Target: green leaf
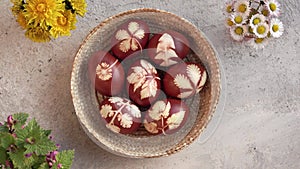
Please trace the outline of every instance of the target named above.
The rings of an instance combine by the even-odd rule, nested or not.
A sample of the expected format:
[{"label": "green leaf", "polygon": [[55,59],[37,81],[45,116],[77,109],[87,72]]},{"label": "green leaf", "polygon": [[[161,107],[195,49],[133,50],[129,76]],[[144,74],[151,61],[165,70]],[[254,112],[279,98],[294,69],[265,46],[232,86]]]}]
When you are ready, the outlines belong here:
[{"label": "green leaf", "polygon": [[6,149],[5,149],[1,147],[0,148],[0,164],[5,164],[6,159],[7,161],[7,156]]},{"label": "green leaf", "polygon": [[16,131],[18,130],[22,130],[22,128],[25,124],[27,120],[28,116],[28,114],[24,113],[19,113],[12,115],[14,120],[16,120],[16,125],[15,123],[13,127]]},{"label": "green leaf", "polygon": [[15,138],[9,133],[1,133],[0,135],[1,139],[0,137],[1,148],[2,146],[5,150],[6,149],[11,145],[15,143]]},{"label": "green leaf", "polygon": [[39,169],[49,169],[49,165],[45,162],[41,164],[38,168]]},{"label": "green leaf", "polygon": [[27,120],[29,115],[25,113],[19,113],[12,115],[14,120],[17,120],[17,123],[20,123],[21,125],[25,125],[25,124]]},{"label": "green leaf", "polygon": [[46,137],[42,138],[38,139],[40,140],[35,140],[37,141],[33,144],[25,144],[25,146],[24,146],[27,150],[26,149],[25,153],[29,153],[34,152],[38,155],[41,155],[46,154],[51,151],[55,151],[53,150],[57,149],[56,145]]},{"label": "green leaf", "polygon": [[44,134],[48,137],[51,133],[51,130],[43,130]]},{"label": "green leaf", "polygon": [[34,169],[38,169],[45,161],[46,163],[46,155],[42,155],[38,156],[36,154],[32,154],[33,160],[34,158],[34,163],[32,164],[32,168]]},{"label": "green leaf", "polygon": [[[47,134],[48,131],[47,130],[43,130],[37,123],[35,119],[32,119],[28,124],[23,130],[16,131],[17,137],[16,144],[19,146],[25,145],[24,146],[27,150],[26,149],[25,153],[30,153],[34,152],[38,155],[43,155],[48,153],[48,152],[56,150],[57,148],[54,142],[51,141],[46,134]],[[29,139],[32,141],[30,143],[25,141]]]},{"label": "green leaf", "polygon": [[74,157],[74,150],[65,150],[61,152],[56,155],[56,160],[58,161],[54,164],[53,165],[52,169],[58,169],[58,165],[60,164],[62,165],[62,169],[69,169],[71,168]]},{"label": "green leaf", "polygon": [[25,158],[24,154],[24,150],[19,150],[15,152],[10,152],[8,153],[11,160],[12,160],[13,164],[16,168],[22,168],[24,163]]},{"label": "green leaf", "polygon": [[29,131],[31,130],[27,129],[24,128],[23,130],[17,130],[16,133],[17,138],[16,139],[16,145],[19,147],[23,147],[26,142],[26,140],[27,136],[31,133]]},{"label": "green leaf", "polygon": [[10,158],[12,161],[15,168],[22,169],[31,169],[31,167],[34,162],[34,159],[31,155],[31,157],[25,157],[24,152],[26,150],[22,149],[19,149],[15,152],[10,152],[8,153]]},{"label": "green leaf", "polygon": [[1,126],[0,127],[0,132],[9,132],[9,128],[7,127],[7,123],[6,122]]}]

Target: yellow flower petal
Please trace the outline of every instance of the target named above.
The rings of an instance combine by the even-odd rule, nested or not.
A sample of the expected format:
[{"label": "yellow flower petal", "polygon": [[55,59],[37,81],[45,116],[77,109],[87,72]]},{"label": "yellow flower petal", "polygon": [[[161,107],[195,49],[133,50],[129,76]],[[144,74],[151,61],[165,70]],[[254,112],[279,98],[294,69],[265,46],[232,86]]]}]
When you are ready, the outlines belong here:
[{"label": "yellow flower petal", "polygon": [[76,13],[80,15],[80,16],[84,16],[85,12],[86,14],[86,9],[87,5],[85,1],[86,0],[67,0],[66,1],[67,4],[67,1],[69,1],[70,4],[72,8],[75,12]]},{"label": "yellow flower petal", "polygon": [[63,10],[62,5],[59,1],[53,0],[27,0],[25,5],[24,6],[25,8],[24,13],[25,17],[27,17],[30,24],[33,23],[34,28],[35,27],[39,25],[40,26],[46,27],[51,26],[53,22],[57,17],[61,15],[60,12],[61,11]]},{"label": "yellow flower petal", "polygon": [[18,16],[19,13],[22,12],[23,5],[22,0],[11,0],[11,1],[13,4],[12,9],[11,7],[12,13],[16,16]]},{"label": "yellow flower petal", "polygon": [[25,17],[23,13],[19,13],[17,16],[17,21],[23,29],[26,29],[27,27],[27,22],[28,22]]},{"label": "yellow flower petal", "polygon": [[50,34],[47,30],[40,26],[36,26],[38,27],[32,27],[28,28],[28,29],[25,34],[26,36],[35,42],[47,42],[51,40],[50,35]]},{"label": "yellow flower petal", "polygon": [[75,24],[76,22],[76,15],[71,12],[70,10],[67,10],[63,12],[62,11],[60,16],[57,16],[56,20],[54,21],[52,26],[50,30],[50,34],[54,37],[57,38],[59,36],[70,36],[70,30],[72,30],[76,28]]}]

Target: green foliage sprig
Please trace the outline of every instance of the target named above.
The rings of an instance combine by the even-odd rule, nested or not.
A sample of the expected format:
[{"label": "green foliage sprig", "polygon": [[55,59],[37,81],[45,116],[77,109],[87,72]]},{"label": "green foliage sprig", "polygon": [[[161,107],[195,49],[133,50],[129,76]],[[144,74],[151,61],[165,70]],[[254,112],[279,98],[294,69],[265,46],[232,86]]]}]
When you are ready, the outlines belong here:
[{"label": "green foliage sprig", "polygon": [[0,168],[5,169],[67,169],[71,167],[74,156],[74,150],[67,150],[59,152],[59,146],[52,141],[51,132],[50,130],[45,130],[40,127],[35,119],[31,119],[26,126],[26,122],[29,114],[23,113],[18,113],[7,117],[7,121],[3,123],[0,123]]}]

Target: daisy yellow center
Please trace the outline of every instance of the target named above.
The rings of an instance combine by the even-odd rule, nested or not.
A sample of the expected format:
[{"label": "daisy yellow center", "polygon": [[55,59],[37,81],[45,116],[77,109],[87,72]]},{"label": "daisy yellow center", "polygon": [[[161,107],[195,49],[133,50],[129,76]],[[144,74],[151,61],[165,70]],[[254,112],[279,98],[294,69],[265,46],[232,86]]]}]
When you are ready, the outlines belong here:
[{"label": "daisy yellow center", "polygon": [[46,4],[42,3],[39,3],[36,7],[36,9],[37,11],[43,13],[41,12],[45,12],[47,7]]},{"label": "daisy yellow center", "polygon": [[257,38],[256,40],[255,38],[255,43],[257,43],[258,44],[263,42],[264,38]]},{"label": "daisy yellow center", "polygon": [[243,28],[242,27],[238,27],[235,29],[235,33],[238,35],[242,35],[243,33]]},{"label": "daisy yellow center", "polygon": [[63,16],[62,17],[58,17],[58,20],[57,21],[59,25],[66,25],[67,23],[67,18]]},{"label": "daisy yellow center", "polygon": [[266,32],[266,28],[265,27],[261,25],[262,26],[258,26],[257,29],[257,33],[262,34],[264,34]]},{"label": "daisy yellow center", "polygon": [[230,5],[228,5],[226,9],[227,13],[231,13],[232,11],[232,6]]},{"label": "daisy yellow center", "polygon": [[262,12],[262,13],[264,16],[268,16],[269,13],[267,9],[263,9]]},{"label": "daisy yellow center", "polygon": [[257,18],[253,19],[253,24],[256,25],[261,22],[260,18]]},{"label": "daisy yellow center", "polygon": [[243,19],[242,16],[236,16],[234,19],[235,22],[239,24],[242,23]]},{"label": "daisy yellow center", "polygon": [[230,20],[232,19],[228,19],[227,22],[227,23],[228,26],[232,26],[234,23]]},{"label": "daisy yellow center", "polygon": [[277,32],[279,29],[279,25],[273,25],[272,28],[273,32]]},{"label": "daisy yellow center", "polygon": [[244,4],[241,4],[240,6],[239,4],[238,11],[242,13],[246,12],[247,8],[248,7]]},{"label": "daisy yellow center", "polygon": [[271,10],[271,11],[275,11],[277,8],[276,4],[274,3],[270,3],[269,6]]}]

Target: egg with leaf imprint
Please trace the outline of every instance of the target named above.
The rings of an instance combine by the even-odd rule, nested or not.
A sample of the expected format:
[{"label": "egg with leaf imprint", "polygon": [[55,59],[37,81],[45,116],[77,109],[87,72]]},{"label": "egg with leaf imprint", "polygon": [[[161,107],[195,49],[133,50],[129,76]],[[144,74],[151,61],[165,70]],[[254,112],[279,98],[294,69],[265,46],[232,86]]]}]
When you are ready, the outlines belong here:
[{"label": "egg with leaf imprint", "polygon": [[168,30],[154,35],[149,41],[149,43],[147,47],[147,52],[151,60],[157,64],[158,65],[164,67],[168,67],[178,63],[184,58],[186,57],[190,50],[189,46],[189,42],[187,38],[185,36],[178,32],[172,30]]},{"label": "egg with leaf imprint", "polygon": [[143,121],[143,124],[146,130],[150,133],[156,135],[160,134],[164,134],[165,135],[174,133],[183,127],[183,126],[187,120],[189,113],[189,109],[187,105],[181,100],[177,99],[165,99],[163,100],[159,100],[153,104],[147,112]]},{"label": "egg with leaf imprint", "polygon": [[148,106],[153,102],[156,100],[160,93],[161,84],[160,81],[161,80],[156,69],[152,64],[147,61],[143,59],[138,59],[140,60],[135,61],[130,67],[128,71],[127,78],[127,91],[130,98],[134,102],[138,105],[144,107]]},{"label": "egg with leaf imprint", "polygon": [[121,25],[116,31],[113,35],[111,42],[112,42],[112,51],[114,55],[120,59],[124,59],[135,52],[140,51],[145,48],[146,45],[148,41],[150,32],[147,23],[141,20],[135,19],[134,20],[130,20]]},{"label": "egg with leaf imprint", "polygon": [[191,62],[185,63],[184,62],[173,66],[168,69],[163,79],[163,84],[164,92],[169,96],[182,99],[183,98],[188,98],[201,91],[207,79],[207,73],[204,66],[201,65],[197,63],[189,63]]},{"label": "egg with leaf imprint", "polygon": [[129,100],[124,98],[118,97],[111,97],[103,100],[100,104],[100,113],[101,117],[105,120],[107,128],[116,133],[127,134],[133,133],[134,132],[140,127],[141,123],[141,112],[138,107]]},{"label": "egg with leaf imprint", "polygon": [[123,67],[117,59],[109,53],[104,51],[98,51],[91,56],[89,60],[88,65],[89,76],[91,80],[92,85],[94,86],[97,91],[103,95],[109,96],[113,96],[118,94],[124,89],[124,85],[125,73]]}]

